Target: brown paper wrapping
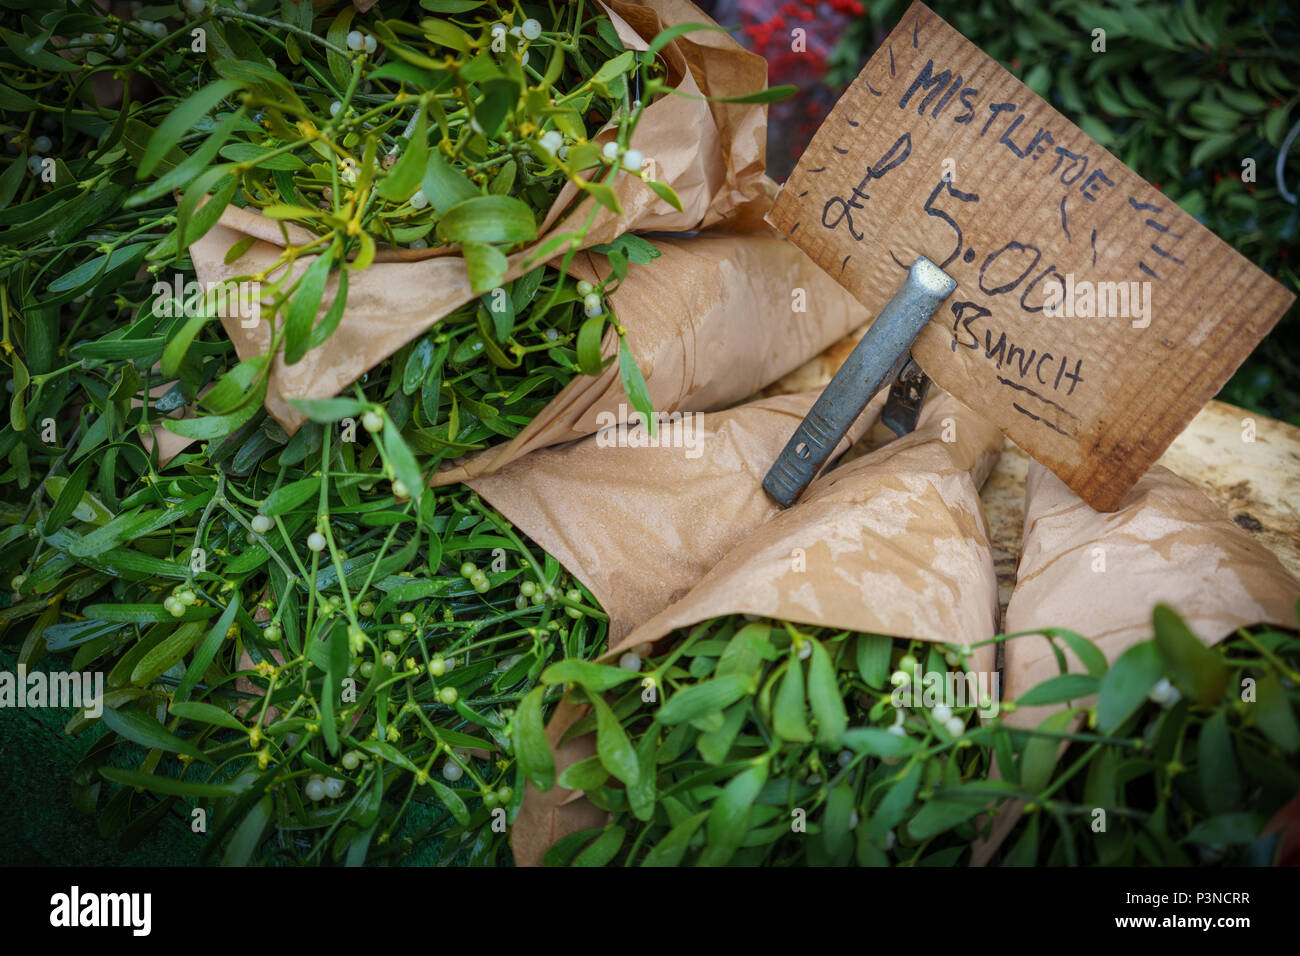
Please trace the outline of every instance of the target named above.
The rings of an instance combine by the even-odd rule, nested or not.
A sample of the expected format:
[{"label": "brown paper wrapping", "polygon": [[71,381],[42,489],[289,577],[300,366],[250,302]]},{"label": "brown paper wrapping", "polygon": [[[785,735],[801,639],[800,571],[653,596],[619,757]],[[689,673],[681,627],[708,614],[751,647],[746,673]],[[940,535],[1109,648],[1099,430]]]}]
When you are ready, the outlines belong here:
[{"label": "brown paper wrapping", "polygon": [[[665,413],[713,410],[745,400],[868,320],[864,308],[794,245],[771,234],[740,236],[707,233],[696,237],[653,239],[663,255],[645,266],[634,266],[610,300],[621,324],[627,328],[628,343],[644,374],[654,410]],[[434,474],[432,484],[443,485],[492,472],[533,450],[595,433],[602,414],[627,410],[628,402],[615,361],[598,376],[576,376],[514,439],[466,458]],[[570,270],[578,279],[601,280],[609,269],[605,257],[583,253]],[[618,336],[611,328],[602,347],[606,358],[617,354]],[[796,290],[801,290],[806,312],[793,312]]]},{"label": "brown paper wrapping", "polygon": [[[656,641],[678,629],[719,616],[742,613],[799,623],[960,644],[986,640],[994,635],[998,606],[991,550],[977,491],[998,457],[1002,433],[947,395],[938,394],[927,403],[916,431],[820,476],[795,506],[777,514],[738,544],[683,598],[614,643],[605,656],[610,658],[642,643]],[[559,791],[542,794],[529,784],[511,838],[517,864],[538,866],[547,848],[558,838],[593,824],[590,804]],[[992,671],[992,645],[976,649],[972,669]],[[591,752],[591,743],[571,742],[576,760]],[[565,709],[562,717],[568,727],[581,715]],[[567,750],[556,766],[561,771],[571,756]],[[805,570],[793,570],[800,557]]]},{"label": "brown paper wrapping", "polygon": [[[1045,627],[1067,627],[1093,639],[1111,662],[1132,645],[1152,637],[1152,611],[1157,602],[1170,605],[1202,640],[1213,645],[1240,627],[1263,623],[1293,628],[1300,585],[1273,554],[1230,520],[1198,488],[1159,465],[1139,481],[1115,514],[1094,511],[1043,466],[1031,460],[1027,476],[1025,529],[1016,587],[1007,610],[1007,631],[1013,633]],[[1047,640],[1026,636],[1006,643],[1006,694],[1011,699],[1059,672]],[[1037,725],[1053,708],[1018,710],[1012,717],[1019,726]],[[1068,651],[1067,658],[1079,671],[1083,668]]]},{"label": "brown paper wrapping", "polygon": [[[1064,626],[1093,640],[1111,663],[1131,646],[1152,637],[1152,611],[1157,602],[1171,605],[1200,639],[1213,646],[1240,627],[1263,623],[1293,628],[1300,585],[1271,552],[1230,520],[1199,489],[1159,464],[1138,481],[1114,514],[1095,511],[1045,467],[1031,459],[1026,480],[1025,528],[1016,586],[1007,609],[1006,631],[1010,633]],[[1005,642],[1005,697],[1011,700],[1060,672],[1046,639],[1025,635]],[[1017,800],[998,809],[990,836],[976,844],[971,865],[983,866],[1012,831],[1024,808]],[[1063,705],[1022,708],[1002,718],[1008,726],[1032,728]],[[1071,671],[1084,671],[1074,654],[1066,649]]]},{"label": "brown paper wrapping", "polygon": [[[678,213],[635,176],[621,174],[613,184],[624,213],[620,216],[600,206],[582,245],[601,244],[631,230],[687,231],[727,222],[735,229],[765,229],[760,220],[776,187],[764,175],[765,106],[753,104],[711,104],[692,96],[731,96],[765,87],[766,63],[717,31],[697,31],[677,38],[661,51],[669,83],[684,96],[665,95],[645,109],[630,144],[649,157],[649,175],[674,187],[684,208]],[[462,257],[442,250],[382,250],[368,269],[350,275],[347,307],[334,336],[290,367],[274,358],[265,405],[290,434],[306,419],[287,403],[291,397],[330,397],[473,296]],[[280,225],[255,212],[231,207],[190,251],[199,279],[208,284],[265,272],[276,264],[286,241]],[[626,45],[642,51],[661,29],[685,22],[713,22],[686,0],[611,0],[606,12]],[[506,282],[535,266],[524,262],[550,238],[580,229],[597,204],[589,197],[573,206],[577,193],[566,185],[544,218],[537,243],[510,256]],[[238,316],[221,320],[241,360],[269,350],[270,324],[259,321],[244,329]],[[223,261],[230,246],[247,235],[259,240],[230,265]],[[303,273],[316,256],[299,256],[290,267],[294,275]],[[337,289],[335,276],[328,284],[320,309],[327,310]],[[314,237],[297,226],[287,231],[294,244]],[[600,144],[613,137],[614,130],[605,129],[593,139]]]},{"label": "brown paper wrapping", "polygon": [[[631,177],[621,177],[615,183],[625,215],[618,217],[604,209],[596,226],[613,236],[630,231],[684,231],[727,223],[740,230],[768,229],[762,222],[777,188],[766,174],[767,107],[755,104],[713,103],[689,97],[704,96],[722,98],[744,95],[767,87],[767,63],[761,56],[748,52],[722,30],[703,30],[687,33],[667,45],[659,55],[667,67],[667,79],[682,95],[669,95],[646,107],[630,142],[654,162],[651,177],[672,185],[683,205],[681,213],[659,200],[648,187]],[[686,23],[717,24],[690,0],[612,0],[600,3],[627,49],[643,50],[661,30]],[[577,188],[567,183],[542,224],[543,233],[559,218],[568,204],[578,196]],[[579,210],[584,219],[595,203],[587,199]],[[602,144],[613,136],[608,129],[594,139]]]},{"label": "brown paper wrapping", "polygon": [[[659,447],[610,446],[620,432],[616,427],[569,445],[537,451],[491,475],[472,479],[467,484],[589,588],[609,618],[609,642],[616,643],[635,627],[683,596],[739,542],[780,510],[760,487],[766,472],[819,394],[820,390],[759,400],[728,411],[690,416],[660,427]],[[877,419],[885,396],[876,397],[836,452],[841,453]]]},{"label": "brown paper wrapping", "polygon": [[[994,635],[998,607],[987,528],[978,499],[979,488],[995,461],[1001,444],[998,431],[947,395],[939,394],[927,404],[916,431],[818,478],[795,507],[779,513],[733,550],[685,597],[611,647],[610,655],[698,622],[728,614],[743,613],[803,624],[961,644],[986,640]],[[793,570],[795,551],[801,551],[805,570]],[[948,425],[954,441],[942,440]]]}]

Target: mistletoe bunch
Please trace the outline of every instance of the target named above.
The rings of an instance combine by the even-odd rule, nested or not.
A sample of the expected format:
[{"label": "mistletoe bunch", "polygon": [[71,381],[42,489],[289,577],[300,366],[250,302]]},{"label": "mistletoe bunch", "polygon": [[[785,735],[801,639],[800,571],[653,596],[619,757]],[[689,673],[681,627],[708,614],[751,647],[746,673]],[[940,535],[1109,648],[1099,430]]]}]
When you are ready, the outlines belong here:
[{"label": "mistletoe bunch", "polygon": [[[564,737],[595,733],[596,754],[557,773],[541,728],[516,722],[516,747],[525,772],[536,786],[573,788],[611,816],[608,825],[563,836],[546,854],[547,865],[860,865],[950,866],[970,863],[974,840],[989,836],[993,814],[1025,811],[994,859],[1003,865],[1267,864],[1291,857],[1300,827],[1296,755],[1300,752],[1300,639],[1279,631],[1242,632],[1215,648],[1206,648],[1168,607],[1156,608],[1153,639],[1133,646],[1112,663],[1091,642],[1068,629],[995,638],[1050,640],[1062,672],[1011,701],[998,701],[998,681],[971,670],[971,649],[737,617],[719,618],[665,639],[662,652],[627,653],[616,666],[580,661],[555,662],[542,673],[542,684],[562,686],[592,709]],[[1049,705],[1053,712],[1029,725],[1011,718],[1019,708]],[[1083,674],[1066,671],[1066,648],[1086,666]]]}]

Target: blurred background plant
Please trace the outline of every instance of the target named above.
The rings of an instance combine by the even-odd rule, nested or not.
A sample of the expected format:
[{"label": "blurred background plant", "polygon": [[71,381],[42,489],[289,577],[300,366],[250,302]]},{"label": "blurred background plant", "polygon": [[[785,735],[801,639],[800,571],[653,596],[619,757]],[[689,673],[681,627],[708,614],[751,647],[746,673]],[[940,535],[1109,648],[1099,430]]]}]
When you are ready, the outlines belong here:
[{"label": "blurred background plant", "polygon": [[[1300,150],[1282,148],[1295,135],[1300,114],[1300,16],[1288,0],[1213,0],[1203,3],[1062,0],[971,3],[931,0],[929,6],[1143,177],[1293,292],[1300,291],[1293,251],[1300,225]],[[770,83],[797,83],[800,97],[773,107],[769,172],[782,181],[830,107],[906,10],[911,0],[720,0],[702,4],[723,24],[741,26],[736,37],[768,60]],[[1300,308],[1294,306],[1219,394],[1220,399],[1300,425]],[[1093,30],[1105,29],[1106,53],[1092,53]],[[1253,158],[1257,182],[1243,182],[1243,161]],[[796,53],[791,30],[805,29],[806,50]],[[1284,155],[1282,182],[1276,176],[1279,155]]]}]

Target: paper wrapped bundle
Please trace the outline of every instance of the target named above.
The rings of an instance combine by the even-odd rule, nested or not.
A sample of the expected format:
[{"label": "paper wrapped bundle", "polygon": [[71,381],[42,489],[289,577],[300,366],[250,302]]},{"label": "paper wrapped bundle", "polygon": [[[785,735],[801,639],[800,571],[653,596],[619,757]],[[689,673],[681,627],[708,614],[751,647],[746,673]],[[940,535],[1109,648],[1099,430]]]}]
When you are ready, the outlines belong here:
[{"label": "paper wrapped bundle", "polygon": [[996,460],[1001,443],[998,431],[946,394],[928,402],[916,431],[819,477],[794,508],[779,512],[732,551],[683,599],[611,646],[611,655],[707,619],[734,612],[804,624],[959,644],[986,640],[994,635],[998,609],[987,529],[977,493]]},{"label": "paper wrapped bundle", "polygon": [[[1025,529],[1016,586],[1007,609],[1006,632],[1017,633],[1064,626],[1093,640],[1111,663],[1130,647],[1152,637],[1152,609],[1160,602],[1172,607],[1195,634],[1212,646],[1245,625],[1265,624],[1293,628],[1300,585],[1271,552],[1225,516],[1199,489],[1160,465],[1140,480],[1115,513],[1096,512],[1042,465],[1031,460],[1026,481]],[[1055,657],[1045,638],[1022,636],[1005,643],[1005,697],[1011,700],[1060,672]],[[1012,801],[998,810],[990,835],[976,845],[971,865],[985,865],[1021,818],[1023,804]],[[1002,718],[1008,726],[1034,727],[1065,705],[1020,708]],[[1064,650],[1071,671],[1085,670],[1072,651]]]},{"label": "paper wrapped bundle", "polygon": [[[597,216],[582,240],[585,247],[607,242],[628,231],[688,231],[725,223],[738,230],[766,230],[761,219],[776,188],[765,175],[766,107],[756,104],[707,103],[698,96],[729,97],[765,88],[766,63],[721,32],[705,30],[677,37],[660,51],[669,84],[683,96],[666,95],[647,107],[629,144],[650,158],[649,176],[674,187],[683,211],[673,209],[636,176],[619,176],[613,185],[623,212],[619,216],[588,197],[574,205],[578,192],[568,183],[542,220],[538,242],[510,256],[506,282],[539,265],[528,261],[549,239],[580,229],[594,208]],[[380,251],[371,267],[350,275],[346,310],[334,335],[290,367],[275,358],[265,403],[268,411],[292,434],[305,418],[287,403],[290,398],[332,396],[449,313],[474,297],[463,258],[444,249]],[[274,268],[287,242],[298,245],[316,238],[299,226],[286,227],[253,211],[229,207],[203,238],[190,247],[199,280],[213,284]],[[661,30],[684,23],[712,23],[707,16],[685,0],[612,1],[604,9],[625,46],[642,51]],[[222,320],[241,360],[268,351],[270,323],[258,321],[245,328],[239,315]],[[226,264],[227,250],[247,236],[256,240],[240,257]],[[306,254],[292,262],[293,275],[302,274],[317,257]],[[322,313],[333,302],[338,278],[332,276],[321,303]],[[611,127],[593,138],[602,144],[615,136]],[[672,276],[659,277],[664,286],[674,281]]]},{"label": "paper wrapped bundle", "polygon": [[[1042,465],[1031,461],[1027,475],[1025,529],[1016,587],[1007,610],[1007,631],[1013,633],[1047,627],[1067,627],[1092,639],[1111,662],[1135,643],[1151,638],[1153,605],[1167,603],[1206,643],[1215,644],[1239,628],[1261,623],[1294,628],[1300,585],[1271,552],[1225,516],[1199,489],[1160,465],[1139,481],[1116,513],[1095,512]],[[1006,693],[1011,699],[1059,672],[1047,640],[1024,637],[1006,642]],[[1010,716],[1007,721],[1022,726],[1038,724],[1053,708],[1027,708]],[[1072,669],[1084,670],[1072,654],[1066,654]]]},{"label": "paper wrapped bundle", "polygon": [[[605,658],[614,658],[643,643],[654,642],[698,622],[732,614],[747,614],[810,625],[957,644],[972,644],[994,636],[998,608],[996,583],[987,527],[977,494],[1001,450],[1002,433],[947,395],[932,397],[915,432],[819,476],[796,506],[778,513],[737,545],[686,596],[612,644]],[[600,823],[603,815],[578,795],[557,787],[543,794],[529,784],[511,838],[517,864],[536,866],[556,839]],[[557,771],[594,753],[594,735],[564,741],[564,734],[587,710],[566,701],[556,711],[546,733],[557,750]],[[978,673],[993,671],[992,645],[976,649],[969,667]]]},{"label": "paper wrapped bundle", "polygon": [[[653,440],[639,423],[631,429],[616,425],[574,444],[538,451],[492,475],[469,480],[469,485],[588,587],[608,616],[611,643],[683,596],[739,542],[780,510],[760,487],[764,475],[821,391],[763,399],[721,413],[691,413],[663,425]],[[875,422],[883,405],[883,395],[869,406],[839,448],[840,453]]]}]

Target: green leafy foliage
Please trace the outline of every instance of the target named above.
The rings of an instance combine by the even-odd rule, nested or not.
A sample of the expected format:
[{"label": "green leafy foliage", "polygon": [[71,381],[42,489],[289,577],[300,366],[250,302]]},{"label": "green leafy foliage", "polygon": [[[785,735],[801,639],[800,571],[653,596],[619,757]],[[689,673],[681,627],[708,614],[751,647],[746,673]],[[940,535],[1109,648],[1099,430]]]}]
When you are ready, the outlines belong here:
[{"label": "green leafy foliage", "polygon": [[[0,97],[0,129],[12,156],[0,170],[0,280],[5,292],[4,358],[15,384],[0,447],[14,461],[10,479],[25,491],[44,479],[71,476],[94,449],[139,444],[140,429],[157,424],[194,441],[234,441],[259,429],[268,442],[278,429],[260,410],[272,365],[265,355],[239,362],[219,319],[232,317],[224,297],[199,288],[186,247],[206,234],[228,206],[247,208],[301,230],[274,267],[231,280],[255,282],[262,318],[274,329],[268,348],[292,366],[311,350],[326,348],[347,307],[349,276],[387,249],[463,254],[481,300],[468,303],[372,373],[365,386],[368,401],[385,404],[402,383],[392,418],[421,470],[515,436],[574,377],[583,373],[575,346],[584,322],[596,339],[615,318],[608,300],[621,275],[581,293],[562,268],[534,262],[510,280],[508,256],[526,247],[567,183],[592,196],[626,173],[586,140],[607,124],[626,142],[645,107],[624,108],[633,76],[648,90],[664,70],[658,59],[633,57],[602,21],[566,4],[541,17],[539,38],[493,37],[503,13],[480,3],[430,18],[411,2],[360,15],[350,4],[289,3],[252,15],[224,3],[202,13],[207,50],[156,40],[134,21],[121,29],[89,12],[70,16],[55,0],[38,0],[29,17],[45,31],[30,43],[0,46],[10,83]],[[81,443],[71,450],[42,439],[33,425],[51,420]],[[81,35],[59,56],[48,51],[63,24]],[[112,510],[112,468],[99,474],[99,495]],[[650,261],[654,248],[629,236],[634,262]],[[224,259],[235,266],[252,239],[236,241]],[[599,298],[598,323],[583,314],[583,297]],[[186,36],[184,12],[168,12],[168,27]],[[347,48],[350,30],[371,42],[373,50]],[[123,76],[148,95],[123,96]],[[642,380],[629,352],[627,382]],[[128,452],[114,449],[106,461],[116,467]],[[393,438],[393,462],[410,465]],[[591,218],[562,240],[580,239]],[[105,85],[102,104],[91,87]]]},{"label": "green leafy foliage", "polygon": [[[264,277],[264,311],[287,363],[328,344],[347,300],[347,276],[381,245],[405,247],[435,233],[439,214],[474,196],[511,228],[482,237],[511,252],[568,178],[556,163],[517,161],[502,141],[476,140],[441,77],[344,48],[349,25],[383,34],[377,16],[290,2],[250,15],[228,4],[205,11],[206,56],[178,43],[154,50],[153,33],[41,0],[23,13],[45,38],[0,46],[7,82],[0,96],[0,131],[13,149],[0,172],[0,333],[14,386],[0,440],[4,593],[0,597],[0,638],[29,667],[95,671],[107,676],[103,716],[75,715],[69,733],[103,728],[73,789],[107,834],[136,838],[201,806],[212,816],[203,858],[228,863],[354,864],[398,861],[414,851],[481,865],[509,861],[505,831],[488,826],[494,811],[515,817],[527,777],[547,778],[515,745],[543,724],[561,693],[538,682],[547,663],[591,659],[605,642],[601,612],[566,613],[550,596],[579,584],[465,488],[434,494],[424,478],[444,458],[514,433],[578,371],[565,349],[577,333],[577,286],[557,269],[537,267],[501,287],[511,307],[498,317],[477,300],[376,370],[354,395],[303,402],[309,420],[291,437],[263,410],[270,356],[239,359],[219,321],[221,304],[197,285],[186,245],[209,230],[226,204],[254,207],[319,237],[290,250],[300,267]],[[619,54],[589,25],[558,84],[574,84]],[[430,172],[456,202],[418,210],[409,202]],[[528,119],[549,128],[536,99],[507,104],[511,136]],[[164,465],[152,429],[197,441]],[[347,185],[325,141],[369,168]],[[59,56],[42,46],[65,28],[78,38]],[[603,123],[618,103],[577,96]],[[27,168],[37,153],[55,160],[46,177]],[[225,255],[234,264],[250,244],[242,241]],[[492,349],[461,346],[486,333]],[[331,101],[349,103],[332,124]]]},{"label": "green leafy foliage", "polygon": [[[538,683],[547,663],[590,659],[604,641],[604,619],[588,596],[581,614],[550,599],[579,585],[465,489],[434,493],[424,481],[443,461],[515,436],[580,371],[575,348],[587,294],[599,299],[597,339],[615,318],[607,302],[621,276],[587,290],[540,259],[507,281],[507,258],[526,248],[566,184],[579,187],[573,207],[628,174],[587,141],[607,125],[626,143],[664,66],[628,53],[600,14],[576,4],[534,10],[541,36],[493,41],[493,27],[521,23],[523,11],[458,0],[395,3],[362,14],[349,2],[148,8],[158,26],[52,0],[35,0],[1,45],[0,128],[9,156],[0,163],[0,354],[13,384],[0,443],[1,570],[10,586],[0,597],[0,636],[28,666],[72,666],[106,673],[108,709],[91,771],[80,776],[79,804],[137,838],[200,802],[215,815],[204,858],[239,863],[395,861],[413,850],[480,864],[508,859],[503,831],[485,825],[494,810],[515,818],[526,777],[548,782],[546,762],[514,751],[543,725],[562,690]],[[480,296],[374,369],[350,395],[301,401],[308,421],[291,436],[262,408],[273,363],[297,364],[311,350],[328,349],[348,302],[349,278],[383,253],[465,255]],[[259,212],[295,231],[278,264],[252,277],[271,336],[265,352],[239,359],[220,320],[244,316],[197,282],[188,248],[231,206]],[[655,248],[629,237],[624,258],[648,262]],[[157,443],[176,434],[194,443],[168,460]],[[224,251],[233,272],[253,243],[250,237]],[[190,49],[190,24],[203,26],[207,50]],[[78,715],[68,730],[84,734],[96,721]],[[649,91],[634,110],[629,93]]]},{"label": "green leafy foliage", "polygon": [[[862,679],[855,652],[862,635],[821,630],[805,632],[785,623],[721,618],[665,639],[632,677],[641,678],[629,688],[604,676],[605,668],[565,670],[568,664],[555,664],[549,674],[574,678],[597,709],[594,721],[581,722],[570,733],[589,727],[597,732],[597,757],[563,771],[560,786],[582,785],[588,800],[614,814],[613,828],[627,831],[610,861],[622,865],[819,865],[878,862],[890,855],[899,862],[920,862],[975,835],[969,820],[991,799],[987,793],[961,804],[960,820],[937,816],[938,803],[918,806],[916,794],[922,766],[927,780],[953,774],[982,780],[988,769],[988,752],[976,746],[954,751],[952,734],[934,729],[923,710],[894,706],[905,690]],[[619,719],[630,750],[648,755],[633,783],[624,779],[599,744],[602,734],[621,742],[608,723],[612,716]],[[557,845],[549,863],[573,863],[608,830]],[[870,656],[885,648],[885,666],[902,661],[916,644],[867,640]],[[900,825],[910,812],[918,814],[920,830],[911,835]],[[890,731],[896,716],[907,725],[902,736]],[[954,707],[959,714],[972,713],[976,700]],[[884,824],[867,838],[867,820]]]},{"label": "green leafy foliage", "polygon": [[[787,623],[720,618],[665,638],[632,676],[642,679],[629,690],[602,665],[563,662],[548,670],[555,680],[572,680],[598,711],[571,728],[568,736],[596,729],[598,754],[563,770],[557,781],[613,815],[610,827],[566,836],[547,855],[547,865],[578,865],[586,853],[615,865],[958,865],[969,860],[975,838],[989,836],[992,814],[1016,812],[1015,826],[994,852],[993,864],[1268,864],[1288,850],[1273,816],[1284,822],[1300,776],[1293,761],[1300,693],[1294,680],[1300,639],[1278,631],[1242,632],[1215,647],[1206,647],[1168,607],[1156,608],[1152,640],[1135,645],[1109,666],[1093,643],[1071,631],[1051,630],[1046,636],[1071,648],[1076,660],[1060,657],[1063,672],[1000,706],[988,675],[975,675],[956,648],[820,629],[805,632]],[[1030,721],[1014,715],[1023,708],[1061,705]],[[626,779],[633,752],[646,755],[634,780]],[[1197,689],[1196,699],[1180,697],[1179,685]],[[1034,635],[1006,635],[995,640],[1034,640]],[[1066,672],[1068,662],[1093,672]]]}]

